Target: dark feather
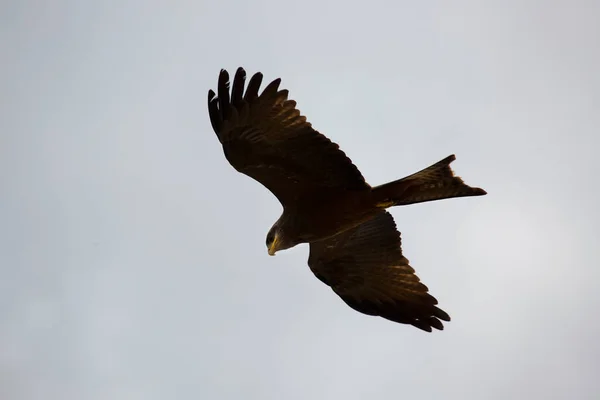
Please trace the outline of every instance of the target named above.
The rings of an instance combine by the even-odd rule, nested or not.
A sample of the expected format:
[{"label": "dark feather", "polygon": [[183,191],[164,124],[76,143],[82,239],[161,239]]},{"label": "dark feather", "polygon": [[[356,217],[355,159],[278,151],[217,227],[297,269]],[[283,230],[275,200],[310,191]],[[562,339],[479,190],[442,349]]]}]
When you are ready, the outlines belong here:
[{"label": "dark feather", "polygon": [[232,89],[231,102],[234,108],[238,109],[242,107],[243,103],[243,94],[244,86],[246,75],[245,71],[241,68],[238,68],[235,75],[233,84]]},{"label": "dark feather", "polygon": [[209,115],[211,123],[213,129],[217,135],[217,137],[222,125],[222,116],[218,108],[218,99],[213,91],[209,89],[208,96],[208,103]]},{"label": "dark feather", "polygon": [[255,73],[251,78],[248,85],[244,99],[245,101],[250,103],[258,97],[258,93],[263,77],[262,73]]},{"label": "dark feather", "polygon": [[224,121],[228,118],[230,114],[230,109],[229,84],[229,75],[226,70],[222,70],[219,76],[218,85],[218,89],[219,109]]}]

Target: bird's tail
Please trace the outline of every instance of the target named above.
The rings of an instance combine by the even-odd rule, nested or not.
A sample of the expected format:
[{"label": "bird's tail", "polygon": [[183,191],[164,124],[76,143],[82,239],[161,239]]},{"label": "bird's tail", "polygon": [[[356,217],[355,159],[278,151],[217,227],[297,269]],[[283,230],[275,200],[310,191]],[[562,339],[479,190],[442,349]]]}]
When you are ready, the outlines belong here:
[{"label": "bird's tail", "polygon": [[455,176],[449,164],[457,158],[452,154],[444,159],[416,173],[401,179],[382,185],[373,188],[373,197],[377,206],[381,208],[386,208],[398,205],[405,205],[450,198],[456,197],[475,196],[485,195],[486,191],[480,188],[473,188],[464,183],[460,177]]}]

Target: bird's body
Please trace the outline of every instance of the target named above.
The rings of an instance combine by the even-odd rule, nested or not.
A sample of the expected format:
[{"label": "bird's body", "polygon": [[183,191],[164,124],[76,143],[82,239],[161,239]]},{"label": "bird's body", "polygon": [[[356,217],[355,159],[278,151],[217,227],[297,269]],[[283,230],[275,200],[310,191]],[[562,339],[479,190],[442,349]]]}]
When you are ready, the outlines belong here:
[{"label": "bird's body", "polygon": [[346,230],[352,228],[382,212],[381,208],[376,207],[371,190],[367,188],[362,190],[327,189],[322,190],[318,197],[309,195],[299,198],[297,204],[286,206],[280,218],[280,226],[285,227],[287,235],[294,238],[295,244],[314,242],[328,238]]},{"label": "bird's body", "polygon": [[435,306],[437,300],[427,293],[427,287],[420,283],[401,251],[400,235],[390,214],[384,210],[390,207],[456,197],[485,195],[485,190],[468,186],[451,171],[450,163],[456,158],[452,155],[410,176],[374,188],[368,184],[358,169],[337,145],[315,130],[297,110],[295,101],[287,99],[288,90],[279,90],[280,79],[274,80],[258,95],[263,74],[257,73],[252,77],[244,94],[245,70],[238,68],[229,93],[229,74],[222,69],[218,84],[218,97],[211,89],[208,102],[210,120],[227,159],[234,168],[260,182],[278,198],[283,207],[283,213],[267,234],[267,247],[270,255],[301,243],[310,243],[309,266],[316,276],[331,287],[353,309],[369,315],[379,315],[392,321],[411,324],[423,330],[444,329],[439,319],[450,321],[450,316]]}]

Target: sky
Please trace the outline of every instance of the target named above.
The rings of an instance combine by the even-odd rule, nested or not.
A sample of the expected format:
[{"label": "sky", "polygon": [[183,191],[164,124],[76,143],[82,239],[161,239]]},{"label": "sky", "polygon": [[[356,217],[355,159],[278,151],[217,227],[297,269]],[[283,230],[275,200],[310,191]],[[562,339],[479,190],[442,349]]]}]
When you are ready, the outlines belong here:
[{"label": "sky", "polygon": [[[599,245],[598,164],[600,88],[599,3],[595,1],[340,1],[154,1],[128,0],[97,2],[8,0],[0,6],[0,393],[6,400],[203,399],[557,399],[597,399],[600,392]],[[468,184],[486,189],[489,195],[392,208],[408,260],[452,319],[444,331],[431,333],[355,312],[309,272],[307,244],[269,257],[264,244],[266,234],[282,208],[267,189],[230,167],[207,118],[207,90],[216,88],[220,68],[233,72],[240,65],[250,74],[263,71],[265,83],[279,77],[314,127],[340,145],[373,186],[411,174],[453,153],[458,158],[451,166]]]}]

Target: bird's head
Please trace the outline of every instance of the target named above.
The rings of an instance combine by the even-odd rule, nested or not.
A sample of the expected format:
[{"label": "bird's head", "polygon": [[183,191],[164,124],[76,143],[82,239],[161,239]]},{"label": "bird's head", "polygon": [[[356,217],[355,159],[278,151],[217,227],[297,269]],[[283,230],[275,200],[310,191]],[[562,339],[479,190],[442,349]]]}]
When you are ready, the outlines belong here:
[{"label": "bird's head", "polygon": [[269,231],[266,238],[266,244],[269,256],[274,256],[277,251],[284,250],[294,246],[293,241],[288,240],[288,238],[277,222]]}]

